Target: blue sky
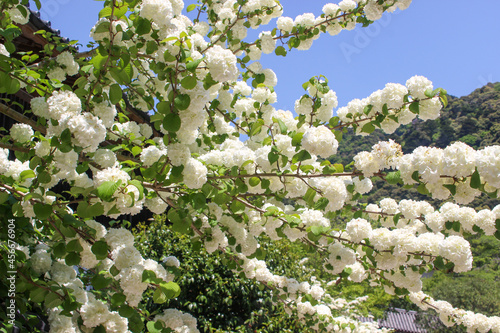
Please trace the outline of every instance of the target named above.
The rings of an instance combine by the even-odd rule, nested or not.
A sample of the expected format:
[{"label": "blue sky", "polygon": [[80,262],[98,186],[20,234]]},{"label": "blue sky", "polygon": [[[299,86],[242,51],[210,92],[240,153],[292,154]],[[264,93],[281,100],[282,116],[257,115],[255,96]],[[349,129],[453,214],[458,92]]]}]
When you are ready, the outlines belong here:
[{"label": "blue sky", "polygon": [[[343,31],[337,36],[324,35],[314,43],[309,51],[294,50],[285,57],[264,54],[261,60],[264,68],[272,68],[278,76],[278,101],[274,106],[278,108],[293,110],[294,101],[304,93],[301,84],[313,76],[323,74],[329,79],[331,88],[337,92],[340,108],[354,98],[364,98],[390,81],[404,84],[412,75],[424,75],[434,82],[434,86],[444,88],[453,96],[464,96],[487,83],[500,81],[500,45],[499,40],[500,24],[497,16],[500,11],[500,0],[477,0],[473,1],[457,0],[414,0],[409,9],[388,14],[368,28],[358,28],[352,31]],[[52,27],[61,30],[62,36],[79,40],[85,45],[89,38],[89,31],[96,21],[103,2],[90,0],[43,0],[42,18],[52,22]],[[339,1],[304,0],[281,0],[285,16],[294,17],[305,12],[311,12],[319,16],[324,3]],[[270,30],[276,26],[272,21],[264,30]],[[185,1],[186,5],[195,1]]]}]

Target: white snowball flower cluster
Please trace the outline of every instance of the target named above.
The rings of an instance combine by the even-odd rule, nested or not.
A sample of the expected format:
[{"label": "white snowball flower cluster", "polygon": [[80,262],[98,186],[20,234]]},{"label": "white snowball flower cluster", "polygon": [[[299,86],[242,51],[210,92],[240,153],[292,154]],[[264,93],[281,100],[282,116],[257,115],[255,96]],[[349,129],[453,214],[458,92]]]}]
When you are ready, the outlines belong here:
[{"label": "white snowball flower cluster", "polygon": [[34,132],[30,125],[20,123],[16,124],[13,124],[10,130],[10,134],[13,140],[20,143],[25,143],[31,141],[31,139],[34,134]]},{"label": "white snowball flower cluster", "polygon": [[29,21],[30,15],[30,11],[26,10],[27,15],[26,16],[16,7],[12,7],[6,10],[9,15],[12,21],[21,25],[27,24]]},{"label": "white snowball flower cluster", "polygon": [[482,314],[476,313],[455,308],[449,303],[445,301],[437,301],[428,295],[420,291],[418,292],[411,292],[409,296],[410,300],[420,308],[425,311],[429,309],[435,310],[438,314],[440,319],[445,326],[450,327],[456,325],[463,325],[471,332],[500,332],[500,317],[496,316],[488,317]]},{"label": "white snowball flower cluster", "polygon": [[140,13],[139,13],[141,17],[151,20],[159,25],[167,25],[174,15],[172,3],[170,1],[160,0],[143,0],[141,6]]},{"label": "white snowball flower cluster", "polygon": [[346,227],[346,231],[349,235],[350,239],[354,242],[358,243],[365,239],[370,238],[372,233],[372,228],[370,223],[366,220],[361,218],[356,218],[358,219],[354,219],[347,223]]},{"label": "white snowball flower cluster", "polygon": [[324,158],[327,158],[337,153],[338,143],[333,132],[324,126],[318,127],[309,127],[305,132],[302,139],[301,143],[303,148],[307,150],[311,155],[317,155]]},{"label": "white snowball flower cluster", "polygon": [[[384,115],[384,119],[380,124],[381,129],[387,134],[391,134],[401,125],[409,123],[418,115],[409,110],[409,104],[413,101],[408,97],[422,96],[422,89],[432,88],[432,83],[426,78],[419,76],[414,76],[407,81],[406,86],[394,83],[387,83],[384,89],[376,91],[366,98],[361,100],[355,99],[348,103],[348,105],[339,109],[337,114],[341,121],[352,126],[356,124],[356,133],[359,135],[367,135],[368,133],[363,131],[363,127],[371,121],[378,115]],[[436,119],[439,115],[442,105],[440,100],[437,96],[430,99],[426,97],[421,100],[416,98],[419,105],[418,117],[423,120],[432,119]],[[409,102],[405,103],[405,97],[409,98]],[[413,95],[410,89],[413,89]]]},{"label": "white snowball flower cluster", "polygon": [[79,68],[80,68],[78,64],[71,53],[67,51],[63,51],[65,52],[60,53],[56,58],[57,63],[64,66],[64,70],[67,75],[72,76],[78,74]]},{"label": "white snowball flower cluster", "polygon": [[208,68],[214,80],[221,82],[234,81],[237,79],[239,72],[236,65],[236,58],[234,54],[229,50],[224,50],[220,45],[216,45],[207,50],[205,59]]},{"label": "white snowball flower cluster", "polygon": [[93,159],[97,163],[103,168],[110,168],[114,166],[117,160],[116,156],[111,150],[102,148],[104,149],[98,149],[95,151]]},{"label": "white snowball flower cluster", "polygon": [[158,315],[153,320],[163,322],[166,328],[170,328],[174,332],[199,333],[199,330],[197,328],[197,320],[191,315],[187,313],[184,313],[176,309],[171,308],[165,310],[162,314]]},{"label": "white snowball flower cluster", "polygon": [[56,91],[47,99],[48,109],[48,114],[50,118],[60,121],[69,117],[75,116],[81,113],[82,109],[81,102],[77,95],[70,91]]},{"label": "white snowball flower cluster", "polygon": [[370,152],[363,151],[354,156],[355,167],[362,172],[365,177],[370,177],[381,170],[386,169],[394,168],[398,159],[402,154],[401,146],[397,143],[390,139],[389,141],[380,142],[372,146],[372,151]]},{"label": "white snowball flower cluster", "polygon": [[480,182],[485,184],[485,188],[489,188],[489,192],[493,192],[500,187],[500,182],[497,181],[498,170],[500,166],[498,155],[490,152],[500,151],[496,146],[487,147],[477,151],[466,144],[461,142],[456,142],[444,149],[432,147],[418,147],[411,154],[407,154],[398,158],[396,163],[402,179],[405,184],[413,184],[417,182],[412,176],[417,171],[421,180],[426,186],[433,196],[439,199],[445,199],[451,194],[443,185],[456,185],[456,193],[454,198],[457,203],[466,204],[470,202],[482,192],[472,187],[471,180],[476,168],[482,178]]},{"label": "white snowball flower cluster", "polygon": [[37,250],[32,254],[30,260],[32,267],[33,271],[38,275],[40,275],[49,271],[52,265],[51,253],[49,252],[50,248],[44,244],[38,244],[35,249]]},{"label": "white snowball flower cluster", "polygon": [[145,167],[148,167],[152,165],[156,162],[164,155],[166,155],[167,151],[166,149],[160,149],[157,147],[152,145],[143,149],[141,153],[140,158],[141,161]]},{"label": "white snowball flower cluster", "polygon": [[108,103],[104,102],[100,103],[95,103],[94,108],[92,111],[95,116],[99,117],[99,118],[102,122],[106,128],[110,128],[113,125],[115,117],[117,113],[116,107],[113,105],[108,105]]}]

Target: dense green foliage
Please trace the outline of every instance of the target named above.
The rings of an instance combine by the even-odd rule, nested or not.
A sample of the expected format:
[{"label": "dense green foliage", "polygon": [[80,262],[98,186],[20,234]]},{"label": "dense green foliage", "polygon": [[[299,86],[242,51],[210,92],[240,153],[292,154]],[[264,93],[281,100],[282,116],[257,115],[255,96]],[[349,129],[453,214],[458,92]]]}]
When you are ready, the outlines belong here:
[{"label": "dense green foliage", "polygon": [[[155,216],[155,220],[139,224],[134,231],[137,246],[143,255],[159,261],[169,256],[174,256],[180,260],[180,268],[171,271],[178,276],[175,280],[181,288],[181,294],[177,298],[168,300],[163,304],[155,304],[151,298],[147,305],[147,309],[152,313],[160,312],[168,308],[176,308],[193,314],[198,320],[198,328],[205,332],[221,332],[225,331],[244,332],[306,332],[307,330],[297,321],[285,316],[283,307],[272,305],[272,293],[261,284],[246,279],[243,273],[239,275],[233,272],[230,268],[236,268],[236,264],[229,261],[217,252],[213,254],[207,253],[205,249],[193,245],[189,236],[174,232],[168,224],[164,216]],[[287,251],[287,246],[281,243],[270,245],[267,251],[274,270],[289,273],[296,273],[291,275],[301,275],[306,279],[310,274],[298,274],[290,269],[300,258],[300,251]]]},{"label": "dense green foliage", "polygon": [[[307,328],[302,325],[299,321],[284,314],[284,308],[280,305],[276,306],[276,299],[270,290],[265,289],[263,285],[248,279],[242,274],[235,273],[236,265],[227,259],[218,251],[209,255],[204,249],[192,244],[189,236],[175,232],[164,216],[155,216],[155,218],[140,224],[134,229],[136,244],[142,255],[160,261],[169,256],[176,256],[180,262],[180,269],[169,269],[177,276],[175,280],[181,288],[181,294],[177,298],[168,300],[162,304],[154,304],[151,294],[146,307],[152,316],[156,313],[172,307],[188,312],[196,316],[200,330],[206,332],[308,332]],[[284,239],[273,242],[264,240],[262,250],[269,268],[275,273],[302,281],[310,281],[313,276],[321,278],[324,273],[320,256],[312,254],[305,244]],[[332,283],[328,289],[330,293],[349,300],[368,295],[368,300],[362,303],[360,311],[365,315],[371,314],[377,317],[382,317],[392,297],[384,292],[381,287],[373,288],[367,282],[355,283],[347,280],[343,280],[338,283]],[[304,257],[309,257],[307,261],[300,262]]]}]

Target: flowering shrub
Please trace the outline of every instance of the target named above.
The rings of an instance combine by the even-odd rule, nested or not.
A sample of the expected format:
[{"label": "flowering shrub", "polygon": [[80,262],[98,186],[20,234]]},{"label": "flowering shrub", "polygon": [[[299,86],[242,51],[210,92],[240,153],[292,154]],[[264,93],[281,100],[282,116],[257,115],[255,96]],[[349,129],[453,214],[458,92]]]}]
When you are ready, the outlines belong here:
[{"label": "flowering shrub", "polygon": [[[106,227],[94,219],[103,215],[115,219],[147,209],[157,214],[166,212],[173,229],[190,237],[194,246],[203,246],[209,254],[219,250],[226,258],[228,268],[258,282],[271,291],[273,301],[314,331],[370,332],[377,330],[375,324],[359,322],[358,306],[365,298],[348,301],[328,291],[344,281],[368,281],[392,294],[409,297],[419,308],[436,310],[445,326],[464,325],[471,331],[500,332],[500,319],[457,309],[447,302],[435,300],[422,293],[421,275],[434,270],[463,272],[471,269],[473,258],[465,234],[483,233],[500,237],[500,206],[479,212],[464,206],[480,195],[496,196],[500,187],[500,146],[476,150],[460,142],[443,149],[420,147],[405,156],[397,142],[379,142],[369,151],[358,153],[351,164],[331,164],[327,158],[336,153],[344,131],[351,127],[358,135],[368,135],[378,128],[389,134],[416,118],[435,119],[446,102],[446,92],[419,75],[408,79],[405,84],[391,83],[362,100],[356,99],[335,111],[337,98],[322,75],[303,83],[305,94],[296,100],[294,112],[275,109],[277,76],[258,62],[261,53],[285,56],[289,51],[306,50],[324,33],[335,35],[358,24],[369,25],[386,11],[405,10],[412,0],[343,0],[338,4],[325,4],[322,15],[302,14],[294,19],[282,16],[283,6],[276,0],[208,0],[185,7],[199,13],[193,21],[183,15],[183,0],[106,0],[91,34],[97,45],[92,51],[79,54],[67,44],[53,40],[43,54],[19,54],[12,42],[28,19],[27,0],[1,1],[0,93],[14,94],[21,88],[38,97],[32,99],[30,112],[36,120],[14,125],[0,142],[0,201],[3,219],[2,269],[16,276],[14,300],[20,312],[38,304],[47,312],[51,332],[198,332],[197,321],[191,314],[171,308],[158,313],[145,311],[143,295],[152,293],[153,302],[161,304],[181,294],[176,279],[179,261],[172,257],[162,263],[141,256],[131,232],[122,226]],[[272,272],[265,263],[266,253],[258,242],[262,236],[275,241],[283,238],[308,244],[310,251],[323,256],[324,277],[302,281]],[[385,199],[365,206],[357,200],[372,189],[372,176],[380,177],[392,184],[405,184],[446,202],[437,208],[421,201]],[[129,120],[125,112],[128,102],[139,111],[152,112],[150,120],[140,124]],[[343,214],[354,214],[344,229],[333,228],[332,219]],[[248,28],[262,29],[272,26],[253,41],[246,41]],[[15,313],[3,313],[6,325],[15,326]],[[60,194],[52,189],[61,182],[71,189]],[[65,79],[77,74],[71,87]]]}]

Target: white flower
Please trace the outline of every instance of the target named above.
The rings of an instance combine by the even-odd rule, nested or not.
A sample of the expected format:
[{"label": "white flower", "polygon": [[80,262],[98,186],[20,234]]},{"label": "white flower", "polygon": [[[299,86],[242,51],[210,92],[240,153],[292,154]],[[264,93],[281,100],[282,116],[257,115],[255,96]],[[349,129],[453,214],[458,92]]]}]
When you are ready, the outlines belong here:
[{"label": "white flower", "polygon": [[117,229],[113,228],[109,229],[105,236],[105,240],[112,250],[116,249],[123,246],[123,247],[128,246],[133,246],[134,242],[134,237],[131,232],[126,229],[122,227]]},{"label": "white flower", "polygon": [[277,28],[285,32],[289,32],[293,29],[294,23],[293,19],[289,17],[280,16],[277,21]]},{"label": "white flower", "polygon": [[140,156],[140,159],[144,166],[147,167],[151,166],[153,164],[158,161],[165,152],[159,149],[155,146],[150,146],[148,147],[143,149]]},{"label": "white flower", "polygon": [[174,15],[171,1],[159,0],[144,0],[141,5],[140,14],[141,17],[152,20],[159,25],[167,25]]},{"label": "white flower", "polygon": [[408,79],[406,83],[406,87],[408,88],[409,92],[414,99],[423,99],[427,98],[425,94],[426,90],[430,89],[431,90],[433,89],[433,85],[431,81],[426,78],[422,76],[414,76],[409,79]]},{"label": "white flower", "polygon": [[80,100],[77,95],[70,91],[54,91],[51,97],[49,97],[47,101],[48,107],[48,112],[50,117],[56,120],[62,120],[63,118],[75,116],[81,113],[82,109]]},{"label": "white flower", "polygon": [[167,155],[170,160],[171,164],[175,166],[179,166],[184,164],[188,161],[191,156],[191,153],[188,146],[178,143],[173,143],[175,144],[170,144],[167,149]]},{"label": "white flower", "polygon": [[65,72],[70,76],[72,76],[78,74],[79,67],[78,63],[76,63],[72,54],[67,51],[65,51],[61,53],[56,57],[56,61],[60,64],[65,66]]},{"label": "white flower", "polygon": [[27,24],[29,22],[30,12],[30,11],[26,9],[26,11],[27,15],[25,16],[22,14],[20,10],[16,7],[13,7],[7,10],[7,11],[9,15],[13,22],[17,23],[21,25]]},{"label": "white flower", "polygon": [[71,132],[74,138],[73,143],[78,146],[84,148],[83,152],[92,152],[96,151],[100,143],[106,139],[106,129],[101,120],[87,111],[85,113],[68,118],[66,125]]},{"label": "white flower", "polygon": [[54,67],[54,68],[47,72],[47,76],[52,80],[56,80],[62,82],[64,82],[66,79],[66,73],[62,68],[58,67]]},{"label": "white flower", "polygon": [[370,238],[372,234],[372,228],[370,223],[366,220],[361,218],[356,218],[358,219],[354,219],[347,223],[346,227],[346,231],[349,235],[352,241],[358,243],[366,238]]},{"label": "white flower", "polygon": [[97,149],[95,153],[93,158],[95,162],[99,164],[102,168],[110,168],[114,166],[116,162],[117,161],[116,156],[111,150],[107,149]]},{"label": "white flower", "polygon": [[266,54],[271,54],[269,53],[275,52],[274,51],[276,44],[276,40],[274,40],[272,34],[271,36],[271,32],[267,31],[268,32],[262,32],[260,35],[262,52]]},{"label": "white flower", "polygon": [[374,0],[370,0],[366,5],[364,9],[366,16],[367,20],[375,21],[381,18],[383,13],[383,7],[377,3],[378,2]]},{"label": "white flower", "polygon": [[333,132],[323,125],[319,127],[312,127],[308,128],[304,134],[301,142],[303,148],[307,150],[312,155],[317,155],[324,158],[327,158],[337,153],[338,143]]},{"label": "white flower", "polygon": [[346,12],[351,11],[356,8],[356,2],[352,0],[342,0],[338,5],[343,12]]},{"label": "white flower", "polygon": [[146,199],[145,204],[145,205],[149,210],[155,214],[160,214],[164,213],[168,205],[164,200],[159,197],[157,197],[150,199]]},{"label": "white flower", "polygon": [[0,54],[1,54],[7,57],[10,57],[10,53],[9,53],[4,45],[5,44],[0,43]]},{"label": "white flower", "polygon": [[236,56],[229,50],[223,49],[220,45],[216,45],[207,50],[206,54],[206,58],[207,66],[214,80],[222,82],[233,81],[237,79],[239,73],[238,69],[236,65]]},{"label": "white flower", "polygon": [[110,105],[109,106],[107,102],[102,102],[94,105],[93,113],[98,117],[99,117],[106,128],[110,128],[113,124],[114,123],[114,119],[117,113],[116,107],[114,105]]},{"label": "white flower", "polygon": [[16,123],[18,124],[13,124],[10,130],[10,134],[13,140],[20,143],[25,143],[32,140],[31,139],[31,138],[34,134],[34,132],[30,125],[25,124],[21,123]]},{"label": "white flower", "polygon": [[454,271],[458,273],[467,271],[472,268],[472,254],[470,248],[470,244],[463,238],[459,236],[449,236],[442,241],[439,245],[439,249],[440,255],[447,259],[451,261],[455,264]]}]

